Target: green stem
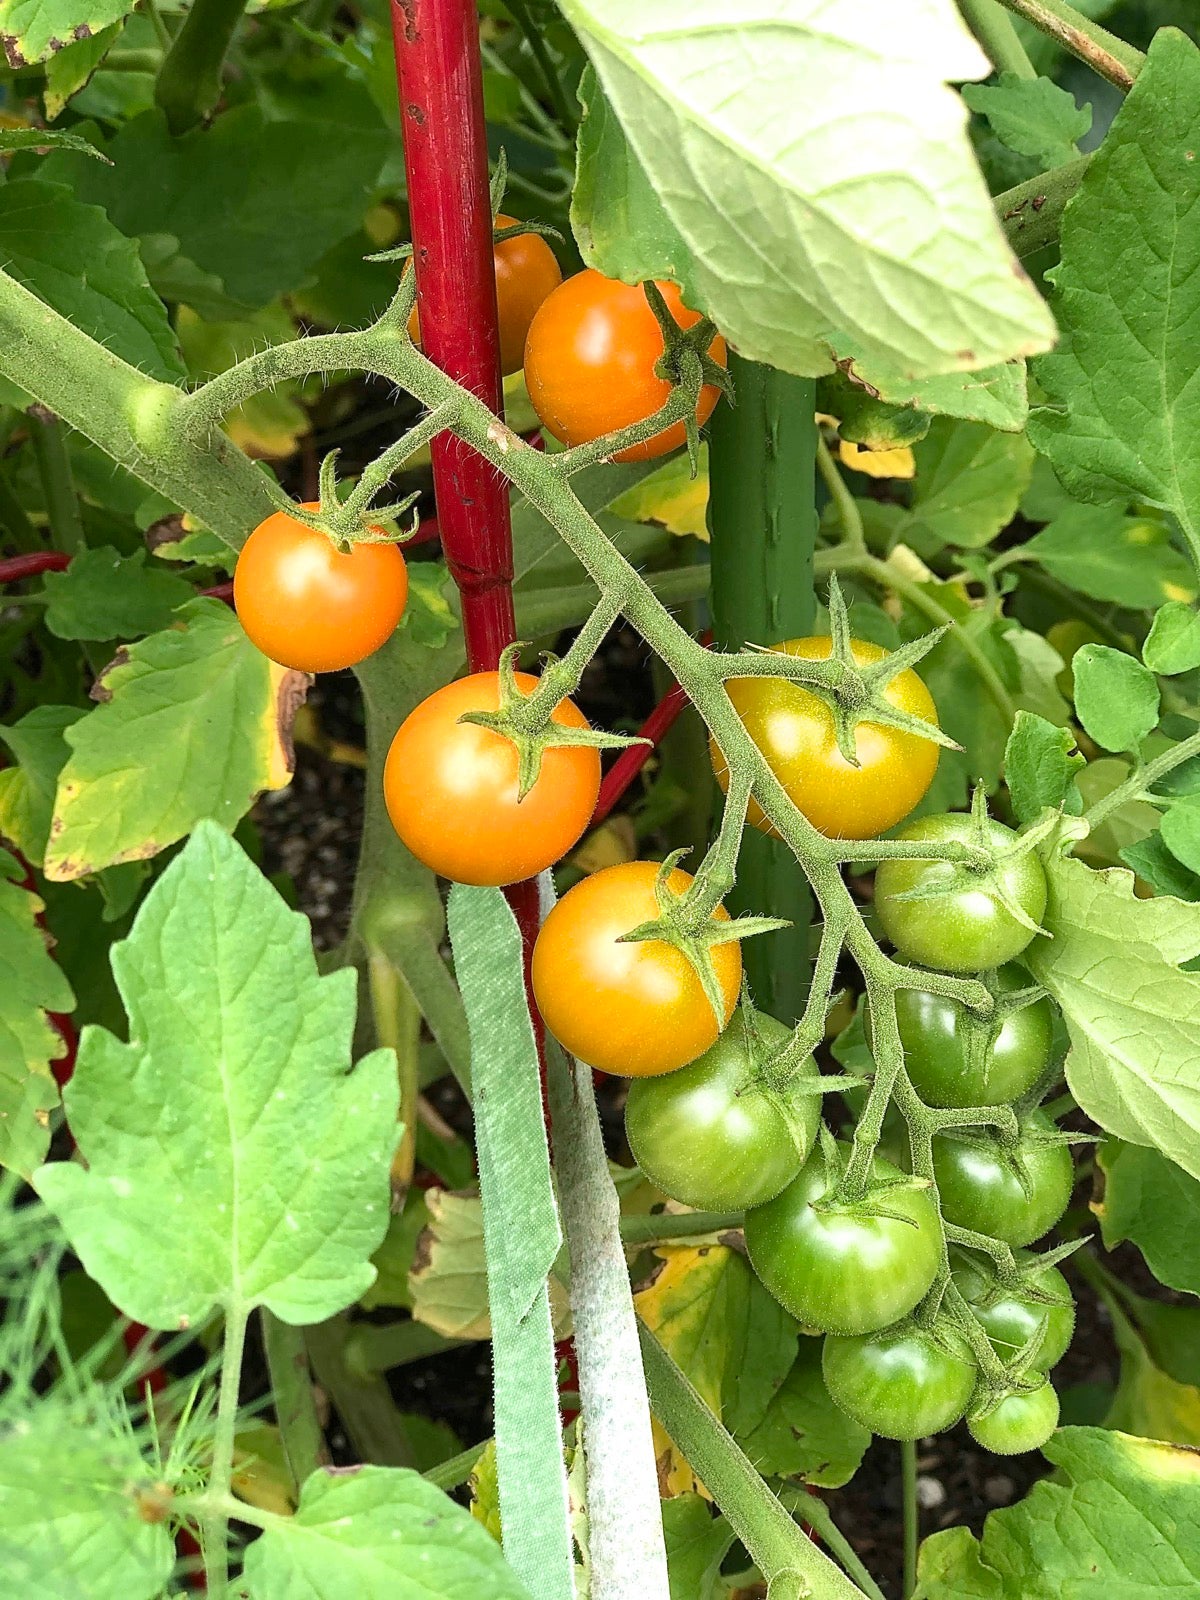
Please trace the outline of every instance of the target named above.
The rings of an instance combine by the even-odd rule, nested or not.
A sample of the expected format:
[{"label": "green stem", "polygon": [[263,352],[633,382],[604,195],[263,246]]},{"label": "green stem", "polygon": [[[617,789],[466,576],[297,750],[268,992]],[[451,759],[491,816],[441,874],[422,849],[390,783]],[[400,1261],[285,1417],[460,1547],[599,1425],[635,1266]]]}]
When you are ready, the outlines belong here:
[{"label": "green stem", "polygon": [[1096,802],[1084,815],[1093,833],[1110,814],[1128,801],[1139,798],[1162,777],[1200,752],[1200,732],[1190,736],[1145,765],[1137,767],[1130,777]]},{"label": "green stem", "polygon": [[353,1330],[345,1313],[303,1330],[314,1373],[331,1400],[360,1461],[386,1466],[412,1467],[414,1458],[411,1445],[385,1379],[378,1373],[364,1373],[348,1360],[347,1347]]},{"label": "green stem", "polygon": [[845,1571],[872,1600],[886,1600],[885,1596],[844,1534],[834,1521],[827,1504],[819,1494],[785,1485],[779,1492],[780,1501],[790,1510],[794,1518],[811,1527],[831,1550]]},{"label": "green stem", "polygon": [[[711,606],[715,642],[719,648],[739,650],[748,642],[769,645],[812,632],[815,611],[813,564],[817,525],[814,494],[814,465],[818,439],[815,417],[815,383],[730,354],[729,367],[738,403],[718,406],[710,426],[710,501]],[[759,1006],[777,1019],[794,1025],[804,1006],[809,984],[812,899],[804,872],[787,845],[751,828],[742,837],[736,880],[727,905],[732,915],[755,911],[789,920],[791,926],[770,939],[753,939],[742,951],[746,972]]]},{"label": "green stem", "polygon": [[1038,76],[1009,16],[1004,12],[998,0],[959,0],[959,9],[997,72],[1010,72],[1023,79],[1034,79]]},{"label": "green stem", "polygon": [[199,122],[215,108],[221,96],[223,64],[245,7],[246,0],[193,0],[181,26],[166,51],[155,85],[155,102],[165,112],[171,133],[178,137]]},{"label": "green stem", "polygon": [[1091,155],[1085,155],[1003,192],[995,197],[994,205],[1011,246],[1019,258],[1026,259],[1057,240],[1065,207],[1077,191],[1090,163]]},{"label": "green stem", "polygon": [[56,417],[32,422],[31,439],[47,510],[52,544],[57,549],[71,556],[86,547],[86,542],[72,470],[62,423]]},{"label": "green stem", "polygon": [[399,1116],[403,1130],[392,1163],[392,1184],[397,1196],[403,1195],[411,1182],[414,1168],[418,1097],[420,1092],[419,1073],[419,1050],[422,1016],[411,990],[385,953],[369,947],[367,961],[368,984],[378,1043],[391,1047],[396,1053],[400,1086]]},{"label": "green stem", "polygon": [[389,1324],[360,1323],[353,1326],[348,1335],[345,1351],[346,1365],[364,1378],[456,1349],[472,1341],[446,1338],[424,1324],[411,1319]]},{"label": "green stem", "polygon": [[[218,1504],[231,1496],[239,1391],[248,1313],[238,1305],[227,1309],[223,1339],[221,1372],[208,1489]],[[218,1507],[202,1523],[202,1536],[207,1592],[216,1600],[225,1596],[228,1584],[228,1512]]]},{"label": "green stem", "polygon": [[1101,76],[1121,90],[1128,90],[1146,60],[1143,54],[1062,0],[999,0],[1010,11],[1024,18],[1070,53],[1088,65]]},{"label": "green stem", "polygon": [[264,1308],[260,1312],[263,1340],[279,1434],[294,1488],[297,1494],[305,1481],[327,1457],[322,1430],[318,1419],[313,1387],[302,1330],[285,1323]]},{"label": "green stem", "polygon": [[42,541],[37,530],[28,517],[4,474],[0,472],[0,527],[8,537],[8,541],[16,547],[16,553],[33,553],[42,548]]},{"label": "green stem", "polygon": [[143,0],[143,8],[150,21],[160,47],[164,53],[170,49],[171,38],[156,0]]},{"label": "green stem", "polygon": [[815,462],[837,510],[842,534],[841,550],[848,556],[864,556],[868,554],[862,517],[856,501],[837,466],[824,440],[818,431]]},{"label": "green stem", "polygon": [[487,1439],[425,1473],[424,1477],[436,1486],[447,1492],[457,1489],[468,1480],[476,1464],[492,1441]]},{"label": "green stem", "polygon": [[900,1444],[903,1506],[904,1569],[902,1592],[905,1600],[909,1600],[916,1588],[919,1535],[919,1505],[917,1495],[917,1466],[916,1445],[915,1441],[905,1441]]},{"label": "green stem", "polygon": [[523,0],[511,0],[507,8],[520,29],[537,64],[546,87],[549,99],[563,128],[570,133],[578,127],[579,115],[569,102],[563,85],[546,48],[541,25],[530,17]]},{"label": "green stem", "polygon": [[862,1600],[863,1591],[803,1534],[742,1451],[647,1327],[639,1323],[642,1353],[652,1406],[661,1424],[715,1500],[768,1583],[781,1574],[793,1573],[804,1579],[809,1600]]},{"label": "green stem", "polygon": [[696,1212],[660,1213],[623,1216],[620,1221],[620,1236],[624,1244],[646,1247],[679,1239],[736,1230],[742,1227],[744,1215],[740,1212]]}]

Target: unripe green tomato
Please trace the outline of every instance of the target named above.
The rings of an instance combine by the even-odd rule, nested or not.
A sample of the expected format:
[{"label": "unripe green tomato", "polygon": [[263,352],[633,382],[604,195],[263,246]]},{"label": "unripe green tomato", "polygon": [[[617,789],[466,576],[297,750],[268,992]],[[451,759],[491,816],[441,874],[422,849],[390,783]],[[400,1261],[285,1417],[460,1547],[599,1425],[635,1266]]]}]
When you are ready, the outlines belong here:
[{"label": "unripe green tomato", "polygon": [[[1029,1341],[1045,1318],[1044,1339],[1034,1365],[1046,1373],[1060,1361],[1071,1343],[1075,1324],[1075,1308],[1065,1276],[1052,1266],[1031,1274],[1025,1281],[1029,1287],[1060,1297],[1062,1303],[1050,1304],[1032,1298],[1020,1288],[1000,1287],[991,1269],[962,1252],[952,1256],[952,1278],[1002,1360],[1009,1360]],[[1016,1259],[1019,1267],[1037,1261],[1031,1252],[1017,1251]]]},{"label": "unripe green tomato", "polygon": [[[1074,1181],[1074,1167],[1069,1147],[1063,1144],[1044,1144],[1023,1136],[1011,1152],[1025,1183],[1009,1163],[999,1139],[991,1133],[973,1130],[970,1134],[953,1130],[938,1134],[933,1141],[934,1174],[944,1219],[951,1224],[998,1239],[1015,1248],[1028,1245],[1046,1233],[1067,1209]],[[1040,1110],[1025,1120],[1027,1132],[1048,1132],[1055,1124]]]},{"label": "unripe green tomato", "polygon": [[[989,1023],[955,1000],[917,989],[903,989],[896,993],[897,1018],[907,1071],[916,1091],[927,1104],[941,1108],[1007,1104],[1017,1099],[1037,1082],[1049,1064],[1053,1049],[1053,1008],[1045,996],[1004,1016],[998,1035],[989,1048]],[[1031,980],[1020,967],[1009,963],[996,974],[995,991],[1008,994],[1030,986]]]},{"label": "unripe green tomato", "polygon": [[[951,862],[893,858],[880,863],[875,875],[875,907],[881,926],[900,954],[908,961],[937,970],[972,974],[1003,965],[1020,955],[1035,935],[1011,914],[993,892],[986,877],[931,898],[906,900],[899,897],[910,891],[952,882],[956,869]],[[1000,879],[1007,894],[1034,923],[1040,923],[1046,908],[1047,887],[1044,869],[1034,853],[1026,853],[1000,868]],[[977,839],[974,818],[957,813],[922,817],[900,829],[894,837],[900,840],[971,844]],[[986,838],[1000,852],[1016,844],[1017,835],[999,822],[988,821]]]},{"label": "unripe green tomato", "polygon": [[895,1440],[914,1440],[939,1432],[959,1420],[970,1402],[978,1373],[967,1342],[950,1324],[941,1325],[942,1341],[912,1322],[903,1322],[878,1333],[850,1337],[830,1335],[825,1339],[822,1357],[823,1379],[830,1395],[846,1414],[875,1434]]},{"label": "unripe green tomato", "polygon": [[[829,1333],[862,1334],[885,1328],[910,1313],[933,1285],[941,1259],[941,1240],[936,1207],[929,1189],[897,1188],[887,1194],[886,1207],[893,1215],[872,1215],[846,1205],[818,1211],[813,1204],[824,1200],[831,1186],[820,1150],[811,1156],[795,1180],[772,1201],[745,1213],[745,1238],[752,1266],[767,1289],[806,1327]],[[876,1157],[871,1168],[873,1181],[894,1181],[902,1175],[891,1163]]]},{"label": "unripe green tomato", "polygon": [[[753,1081],[752,1043],[741,1009],[715,1044],[695,1061],[671,1074],[632,1082],[625,1108],[626,1135],[639,1168],[656,1187],[680,1203],[702,1210],[727,1211],[747,1209],[772,1199],[795,1178],[814,1144],[820,1113],[819,1095],[796,1095],[786,1113],[776,1096]],[[767,1055],[783,1047],[791,1031],[773,1018],[758,1014],[753,1022]],[[801,1068],[806,1079],[818,1076],[811,1057]]]},{"label": "unripe green tomato", "polygon": [[1015,1455],[1041,1448],[1055,1432],[1059,1417],[1059,1402],[1057,1394],[1049,1382],[1028,1394],[1009,1394],[985,1415],[968,1420],[968,1428],[975,1441],[988,1451],[998,1455]]}]

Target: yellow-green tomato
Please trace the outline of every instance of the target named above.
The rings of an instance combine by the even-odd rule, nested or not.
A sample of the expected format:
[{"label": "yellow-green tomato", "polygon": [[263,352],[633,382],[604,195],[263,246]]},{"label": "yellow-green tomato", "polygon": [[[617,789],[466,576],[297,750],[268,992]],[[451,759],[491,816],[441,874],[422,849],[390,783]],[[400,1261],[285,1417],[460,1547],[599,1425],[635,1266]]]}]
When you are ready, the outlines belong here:
[{"label": "yellow-green tomato", "polygon": [[[632,1151],[645,1176],[670,1198],[697,1209],[719,1211],[743,1210],[774,1198],[797,1175],[814,1143],[821,1101],[817,1095],[792,1095],[785,1101],[755,1080],[755,1040],[740,1009],[716,1043],[694,1062],[666,1076],[638,1079],[631,1085],[625,1109],[626,1134]],[[790,1030],[773,1018],[759,1014],[754,1020],[760,1056],[776,1052],[788,1039]],[[810,1057],[801,1068],[805,1077],[816,1077],[816,1068]]]}]

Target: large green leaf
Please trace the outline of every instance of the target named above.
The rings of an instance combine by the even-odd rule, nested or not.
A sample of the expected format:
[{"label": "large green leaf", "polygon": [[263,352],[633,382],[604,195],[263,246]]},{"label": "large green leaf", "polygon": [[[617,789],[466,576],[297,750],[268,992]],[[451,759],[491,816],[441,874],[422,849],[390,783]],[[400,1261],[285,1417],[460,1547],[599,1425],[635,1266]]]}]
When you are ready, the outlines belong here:
[{"label": "large green leaf", "polygon": [[412,1470],[364,1466],[342,1474],[319,1472],[305,1482],[295,1517],[277,1519],[247,1550],[244,1572],[249,1600],[395,1600],[530,1600],[527,1592],[504,1559],[498,1544],[475,1518]]},{"label": "large green leaf", "polygon": [[1154,1150],[1110,1140],[1101,1147],[1096,1157],[1105,1177],[1102,1201],[1092,1204],[1098,1215],[1105,1245],[1110,1250],[1128,1239],[1138,1247],[1157,1280],[1171,1288],[1200,1295],[1200,1254],[1195,1247],[1200,1228],[1200,1181]]},{"label": "large green leaf", "polygon": [[871,1439],[869,1431],[847,1417],[830,1398],[821,1374],[821,1339],[801,1338],[797,1358],[784,1383],[771,1402],[760,1424],[740,1441],[759,1471],[769,1476],[797,1478],[821,1487],[836,1487],[848,1482],[857,1470]]},{"label": "large green leaf", "polygon": [[1060,1431],[1044,1449],[1058,1469],[1055,1479],[1039,1482],[1021,1503],[989,1515],[980,1541],[962,1527],[929,1537],[921,1548],[917,1600],[1091,1600],[1172,1600],[1200,1587],[1200,1461],[1194,1451],[1099,1429],[1070,1428]]},{"label": "large green leaf", "polygon": [[1046,862],[1050,896],[1043,924],[1054,937],[1035,939],[1023,958],[1061,1007],[1072,1043],[1065,1067],[1069,1087],[1082,1108],[1100,1127],[1134,1144],[1157,1148],[1195,1177],[1200,1177],[1200,973],[1180,971],[1179,964],[1200,953],[1200,907],[1169,898],[1136,899],[1132,873],[1118,868],[1097,873],[1079,861],[1054,854]]},{"label": "large green leaf", "polygon": [[194,597],[194,588],[175,574],[158,567],[146,568],[146,551],[138,550],[125,557],[109,546],[80,551],[63,573],[48,572],[43,580],[48,602],[45,625],[60,638],[95,640],[130,639],[170,626],[175,611]]},{"label": "large green leaf", "polygon": [[12,842],[31,863],[42,865],[49,835],[58,776],[70,753],[65,740],[65,731],[87,713],[72,706],[38,705],[12,726],[0,728],[0,737],[15,759],[15,764],[0,770],[0,835]]},{"label": "large green leaf", "polygon": [[0,849],[0,1164],[26,1176],[44,1158],[49,1141],[49,1112],[58,1104],[58,1092],[48,1064],[65,1053],[65,1045],[46,1015],[47,1011],[66,1012],[74,1008],[74,998],[69,982],[50,956],[45,935],[36,920],[43,903],[23,886],[24,868],[6,851]]},{"label": "large green leaf", "polygon": [[[62,185],[31,178],[0,185],[0,261],[5,271],[117,355],[154,377],[175,381],[185,374],[163,303],[150,286],[136,246],[96,205],[84,204]],[[74,155],[62,158],[108,175],[110,169],[87,157]]]},{"label": "large green leaf", "polygon": [[912,504],[906,515],[897,521],[895,539],[929,555],[946,545],[975,549],[988,543],[1013,518],[1032,471],[1034,452],[1022,436],[1005,435],[983,425],[943,418],[934,421],[927,436],[914,447],[916,474]]},{"label": "large green leaf", "polygon": [[63,732],[72,753],[60,775],[45,869],[51,879],[70,880],[119,862],[148,858],[185,835],[200,818],[213,817],[232,830],[261,789],[282,787],[291,775],[290,721],[303,695],[304,676],[276,668],[249,643],[234,613],[218,601],[201,598],[181,609],[178,623],[121,651],[92,688],[101,705]]},{"label": "large green leaf", "polygon": [[877,365],[891,378],[971,371],[1046,348],[1054,337],[1051,317],[1008,251],[965,134],[966,111],[946,81],[984,76],[989,67],[949,0],[922,0],[901,8],[864,8],[853,0],[831,0],[817,11],[766,0],[709,0],[563,0],[615,115],[675,230],[691,254],[682,285],[745,355],[801,374],[819,375],[848,359],[869,382]]},{"label": "large green leaf", "polygon": [[1062,347],[1036,364],[1049,403],[1030,418],[1030,437],[1051,459],[1068,488],[1083,499],[1140,498],[1173,511],[1196,552],[1200,552],[1200,301],[1200,133],[1200,50],[1179,32],[1166,28],[1155,36],[1141,72],[1063,217],[1061,265],[1054,272],[1054,308],[1063,332]]},{"label": "large green leaf", "polygon": [[133,0],[0,0],[0,43],[10,67],[17,68],[43,60],[119,21],[133,9]]},{"label": "large green leaf", "polygon": [[1053,517],[1046,527],[1020,547],[1022,557],[1031,556],[1050,574],[1081,594],[1128,608],[1154,609],[1170,599],[1179,603],[1196,598],[1197,578],[1191,563],[1171,542],[1169,531],[1160,520],[1126,515],[1123,504],[1101,505],[1072,504]]},{"label": "large green leaf", "polygon": [[0,1435],[0,1583],[7,1595],[52,1600],[152,1600],[163,1594],[174,1565],[174,1546],[160,1495],[157,1515],[148,1514],[143,1497],[153,1496],[161,1474],[152,1461],[143,1458],[132,1435],[115,1419],[76,1417],[57,1401],[43,1400],[29,1417],[7,1419]]},{"label": "large green leaf", "polygon": [[385,1235],[389,1208],[389,1164],[396,1137],[398,1087],[393,1052],[376,1050],[349,1072],[357,977],[350,967],[319,977],[306,919],[291,911],[232,839],[213,823],[204,823],[146,896],[128,939],[112,948],[113,969],[129,1018],[129,1044],[96,1027],[85,1028],[65,1105],[86,1168],[66,1160],[41,1167],[34,1181],[89,1273],[126,1314],[154,1328],[179,1328],[200,1323],[217,1304],[242,1311],[263,1304],[288,1323],[319,1322],[355,1300],[374,1280],[370,1257]]}]

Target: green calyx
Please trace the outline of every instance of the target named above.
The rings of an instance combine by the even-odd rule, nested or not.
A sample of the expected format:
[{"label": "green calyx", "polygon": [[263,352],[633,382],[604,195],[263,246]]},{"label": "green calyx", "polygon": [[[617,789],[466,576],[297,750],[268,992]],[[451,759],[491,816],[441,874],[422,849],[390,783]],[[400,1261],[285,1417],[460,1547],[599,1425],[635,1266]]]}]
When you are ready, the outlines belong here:
[{"label": "green calyx", "polygon": [[828,1186],[821,1198],[812,1202],[812,1209],[818,1213],[889,1219],[917,1229],[920,1225],[915,1218],[894,1204],[895,1197],[902,1192],[927,1190],[933,1187],[931,1180],[917,1175],[899,1174],[894,1178],[872,1176],[861,1193],[847,1193],[850,1150],[839,1143],[823,1123],[820,1130],[820,1149]]},{"label": "green calyx", "polygon": [[794,1036],[780,1048],[773,1049],[758,1026],[758,1014],[752,1002],[748,982],[744,979],[738,1009],[732,1026],[740,1026],[743,1031],[750,1070],[738,1093],[754,1090],[769,1099],[787,1124],[798,1154],[803,1158],[808,1154],[808,1129],[798,1107],[801,1101],[866,1085],[866,1079],[847,1073],[824,1075],[803,1070],[811,1059],[811,1051],[805,1050],[803,1054],[793,1051]]},{"label": "green calyx", "polygon": [[545,750],[557,747],[588,747],[598,749],[621,749],[650,742],[641,737],[617,735],[588,727],[576,728],[552,720],[555,708],[576,687],[571,674],[560,671],[565,664],[549,654],[544,657],[545,666],[538,688],[531,694],[525,694],[516,683],[515,664],[524,645],[518,642],[505,648],[499,661],[500,703],[496,712],[466,712],[457,720],[485,727],[509,740],[518,750],[518,802],[526,797],[538,780]]},{"label": "green calyx", "polygon": [[689,405],[682,418],[692,475],[698,471],[699,432],[696,411],[702,388],[715,385],[726,398],[732,398],[732,380],[726,367],[714,360],[708,353],[717,330],[712,321],[705,317],[685,330],[676,322],[656,284],[649,279],[641,285],[664,338],[664,353],[655,363],[654,374],[687,395]]}]

